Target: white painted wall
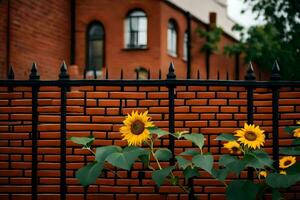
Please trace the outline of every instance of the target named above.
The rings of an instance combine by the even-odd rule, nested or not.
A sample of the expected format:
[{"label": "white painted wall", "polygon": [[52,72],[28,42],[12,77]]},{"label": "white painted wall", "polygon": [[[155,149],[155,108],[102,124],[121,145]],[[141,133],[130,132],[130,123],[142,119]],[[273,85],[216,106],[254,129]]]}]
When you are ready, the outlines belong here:
[{"label": "white painted wall", "polygon": [[216,12],[217,14],[217,25],[221,27],[225,32],[235,38],[238,38],[238,35],[231,30],[232,26],[236,23],[228,16],[227,11],[227,0],[166,0],[176,5],[189,12],[202,21],[206,23],[210,22],[209,21],[209,12]]}]

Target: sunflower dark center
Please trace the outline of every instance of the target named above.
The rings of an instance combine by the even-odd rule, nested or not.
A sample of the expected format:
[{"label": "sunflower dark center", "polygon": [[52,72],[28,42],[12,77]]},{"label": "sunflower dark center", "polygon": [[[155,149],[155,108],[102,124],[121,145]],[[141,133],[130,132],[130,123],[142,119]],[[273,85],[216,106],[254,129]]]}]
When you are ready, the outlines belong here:
[{"label": "sunflower dark center", "polygon": [[255,141],[257,139],[257,135],[253,132],[251,131],[247,131],[245,134],[245,138],[249,141]]},{"label": "sunflower dark center", "polygon": [[290,160],[288,160],[284,162],[284,165],[287,166],[292,163]]},{"label": "sunflower dark center", "polygon": [[231,150],[235,153],[239,151],[239,148],[237,147],[232,147]]},{"label": "sunflower dark center", "polygon": [[131,131],[134,135],[138,135],[142,133],[144,130],[145,126],[143,122],[139,120],[134,121],[131,125]]}]

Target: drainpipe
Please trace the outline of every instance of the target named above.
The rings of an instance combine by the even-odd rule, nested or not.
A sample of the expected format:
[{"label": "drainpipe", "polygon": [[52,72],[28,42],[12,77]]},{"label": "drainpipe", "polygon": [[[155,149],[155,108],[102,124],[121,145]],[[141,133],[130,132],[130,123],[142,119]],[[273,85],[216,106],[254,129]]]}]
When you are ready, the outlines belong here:
[{"label": "drainpipe", "polygon": [[191,18],[192,18],[190,13],[188,12],[186,12],[187,29],[187,79],[190,79],[191,77]]},{"label": "drainpipe", "polygon": [[10,71],[9,70],[10,62],[10,31],[11,33],[10,28],[10,0],[7,0],[7,19],[6,24],[7,22],[6,27],[7,27],[6,34],[6,72]]},{"label": "drainpipe", "polygon": [[71,32],[70,39],[70,64],[73,65],[75,64],[75,50],[76,46],[75,41],[75,36],[76,18],[76,0],[70,0],[70,19],[71,23],[70,32]]},{"label": "drainpipe", "polygon": [[[216,26],[216,22],[217,14],[214,12],[210,12],[209,15],[209,24],[207,28],[207,31],[209,31],[214,27]],[[207,51],[206,54],[206,75],[207,77],[205,78],[209,79],[210,77],[210,57],[212,53],[213,52]]]}]

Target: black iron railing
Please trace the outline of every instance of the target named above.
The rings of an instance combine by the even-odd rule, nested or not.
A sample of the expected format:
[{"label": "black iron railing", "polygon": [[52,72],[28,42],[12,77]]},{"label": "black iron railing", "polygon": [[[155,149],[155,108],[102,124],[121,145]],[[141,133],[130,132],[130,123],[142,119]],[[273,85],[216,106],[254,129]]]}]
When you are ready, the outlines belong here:
[{"label": "black iron railing", "polygon": [[[122,70],[120,80],[108,80],[108,73],[106,73],[106,80],[70,80],[67,71],[67,67],[65,63],[63,63],[60,69],[59,80],[50,81],[44,80],[40,80],[36,65],[33,63],[29,80],[14,80],[14,73],[11,66],[10,67],[7,80],[0,80],[0,86],[5,86],[9,88],[9,92],[12,92],[14,87],[21,86],[27,86],[32,87],[32,131],[31,135],[32,141],[32,199],[36,200],[38,192],[38,177],[37,173],[38,169],[38,148],[37,144],[38,140],[38,119],[39,115],[38,110],[38,98],[39,88],[43,86],[57,86],[61,88],[60,92],[61,96],[60,113],[61,117],[60,122],[61,141],[60,146],[61,150],[60,185],[60,194],[62,200],[66,199],[67,190],[66,175],[66,117],[67,113],[66,109],[67,105],[67,94],[70,88],[76,86],[119,86],[122,88],[126,86],[163,86],[168,88],[169,112],[169,132],[175,132],[175,108],[174,104],[175,96],[175,90],[177,86],[231,86],[244,87],[247,92],[247,122],[252,124],[254,120],[253,115],[254,115],[253,111],[254,107],[253,102],[253,93],[255,88],[268,88],[272,90],[272,105],[273,147],[273,157],[276,162],[274,163],[274,167],[278,169],[279,149],[278,134],[279,122],[278,103],[280,87],[287,87],[300,88],[300,81],[280,81],[280,72],[278,64],[276,62],[274,65],[271,76],[271,81],[256,81],[254,72],[251,63],[249,64],[245,78],[245,80],[201,80],[195,79],[181,80],[177,80],[173,64],[171,63],[166,79],[161,80],[161,72],[159,72],[159,80],[150,80],[150,72],[148,75],[148,80],[123,80],[123,72]],[[193,199],[194,196],[193,183],[192,179],[187,182],[191,188],[189,196],[189,199]],[[174,138],[170,136],[169,147],[174,154]],[[248,170],[248,178],[253,179],[253,171]],[[138,176],[143,178],[145,174],[141,172]],[[175,161],[173,157],[170,161],[173,165]],[[122,106],[122,100],[120,100],[120,106]],[[200,78],[199,70],[197,76]]]}]

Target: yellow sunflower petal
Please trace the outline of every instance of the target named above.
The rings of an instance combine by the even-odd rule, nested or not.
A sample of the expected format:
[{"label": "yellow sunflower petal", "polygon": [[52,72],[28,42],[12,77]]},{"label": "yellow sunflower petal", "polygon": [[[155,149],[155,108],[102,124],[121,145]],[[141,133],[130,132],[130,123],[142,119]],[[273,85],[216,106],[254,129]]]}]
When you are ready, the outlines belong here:
[{"label": "yellow sunflower petal", "polygon": [[259,126],[251,125],[252,124],[248,125],[249,124],[245,123],[243,128],[239,130],[235,131],[236,132],[235,136],[238,137],[237,141],[238,141],[242,144],[248,147],[248,148],[257,149],[264,145],[265,139],[264,131],[259,128]]},{"label": "yellow sunflower petal", "polygon": [[149,121],[150,118],[147,111],[143,113],[138,113],[138,111],[132,111],[130,115],[129,113],[123,122],[124,125],[120,128],[120,132],[122,133],[123,140],[127,141],[129,146],[141,146],[145,140],[146,142],[150,137],[150,132],[145,128],[153,126],[153,122]]},{"label": "yellow sunflower petal", "polygon": [[285,169],[291,166],[296,163],[296,157],[294,156],[286,156],[282,157],[279,161],[279,166],[281,169]]}]

